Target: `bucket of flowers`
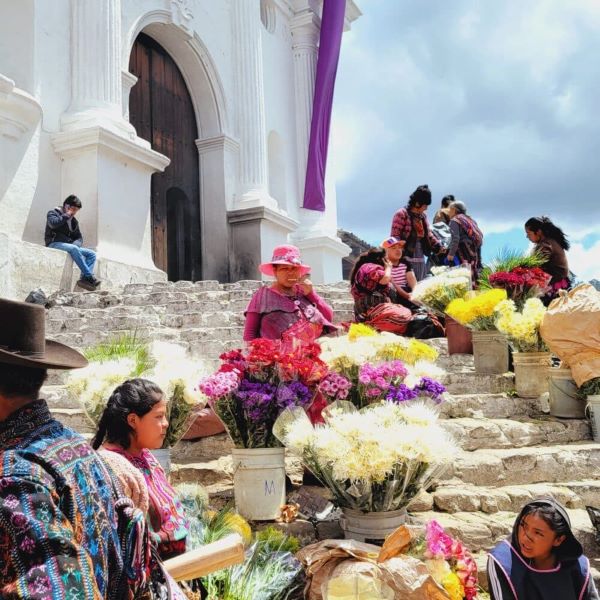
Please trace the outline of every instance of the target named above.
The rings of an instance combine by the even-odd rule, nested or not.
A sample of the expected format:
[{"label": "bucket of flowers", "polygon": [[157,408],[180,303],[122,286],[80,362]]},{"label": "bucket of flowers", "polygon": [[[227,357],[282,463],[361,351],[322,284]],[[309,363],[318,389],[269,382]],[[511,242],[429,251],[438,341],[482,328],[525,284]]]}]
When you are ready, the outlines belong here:
[{"label": "bucket of flowers", "polygon": [[285,504],[285,450],[273,433],[273,426],[281,411],[288,408],[299,408],[310,412],[318,399],[318,385],[328,372],[327,366],[320,358],[320,346],[313,341],[286,336],[283,340],[256,339],[249,343],[248,351],[236,350],[221,355],[222,364],[217,372],[201,380],[198,387],[208,397],[210,405],[223,423],[235,446],[232,452],[236,508],[243,516],[252,520],[272,520],[279,516],[281,506]]},{"label": "bucket of flowers", "polygon": [[300,457],[305,465],[331,492],[335,503],[343,512],[341,523],[347,537],[361,540],[370,539],[382,539],[404,522],[407,506],[420,490],[425,489],[439,476],[452,461],[457,451],[457,447],[450,435],[439,425],[437,411],[423,402],[405,402],[385,401],[369,405],[359,410],[352,402],[336,401],[323,411],[324,423],[313,425],[302,408],[288,408],[278,417],[273,432],[285,446]]},{"label": "bucket of flowers", "polygon": [[492,289],[484,291],[471,293],[462,298],[458,298],[452,301],[446,309],[446,314],[459,323],[472,331],[474,363],[476,372],[486,374],[501,374],[508,371],[509,356],[506,336],[497,330],[495,309],[500,302],[507,299],[507,292],[503,289]]},{"label": "bucket of flowers", "polygon": [[329,372],[322,381],[319,388],[324,397],[330,402],[341,400],[349,400],[358,408],[384,400],[405,401],[416,399],[428,399],[438,404],[444,400],[446,389],[439,381],[446,373],[433,363],[438,355],[437,351],[427,344],[418,340],[400,337],[386,332],[380,333],[362,324],[353,324],[350,328],[348,335],[335,338],[321,338],[322,357],[329,367]]},{"label": "bucket of flowers", "polygon": [[505,300],[499,303],[495,309],[497,329],[506,335],[513,350],[513,356],[515,376],[515,383],[517,394],[523,398],[535,398],[548,391],[548,369],[550,365],[550,354],[540,334],[540,328],[546,309],[539,297],[526,300],[522,309],[518,310],[515,302],[511,300]]}]

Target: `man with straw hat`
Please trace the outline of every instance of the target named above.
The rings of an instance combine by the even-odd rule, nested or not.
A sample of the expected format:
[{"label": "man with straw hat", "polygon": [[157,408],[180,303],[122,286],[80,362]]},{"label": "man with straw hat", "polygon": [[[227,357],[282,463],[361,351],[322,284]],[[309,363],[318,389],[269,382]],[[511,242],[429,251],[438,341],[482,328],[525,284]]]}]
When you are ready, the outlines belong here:
[{"label": "man with straw hat", "polygon": [[49,369],[72,369],[86,366],[87,360],[75,350],[59,343],[45,340],[45,310],[40,306],[0,299],[0,599],[24,598],[36,600],[62,598],[83,600],[119,597],[123,564],[117,530],[117,518],[111,477],[102,462],[83,437],[53,419],[45,401],[37,398]]}]

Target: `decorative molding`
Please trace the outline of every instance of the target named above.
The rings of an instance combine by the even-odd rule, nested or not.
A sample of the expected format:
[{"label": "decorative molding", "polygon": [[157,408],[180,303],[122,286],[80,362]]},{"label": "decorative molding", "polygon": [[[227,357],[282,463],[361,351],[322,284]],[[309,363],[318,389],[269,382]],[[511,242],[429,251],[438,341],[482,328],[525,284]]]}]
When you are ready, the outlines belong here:
[{"label": "decorative molding", "polygon": [[192,34],[191,22],[194,18],[190,0],[170,0],[171,14],[171,19],[174,25],[182,29],[186,34],[191,36]]},{"label": "decorative molding", "polygon": [[268,32],[272,34],[276,31],[277,25],[277,13],[276,6],[273,0],[260,0],[260,14],[263,25]]},{"label": "decorative molding", "polygon": [[139,141],[131,141],[107,129],[100,127],[92,127],[90,128],[58,133],[54,134],[51,139],[54,150],[63,158],[79,154],[85,151],[93,151],[101,149],[119,154],[124,158],[149,167],[155,171],[163,171],[171,163],[169,158],[151,149],[147,143],[137,137]]},{"label": "decorative molding", "polygon": [[228,211],[228,223],[235,224],[260,220],[267,221],[289,232],[295,231],[299,227],[299,222],[280,212],[264,206],[256,206],[258,207],[244,208]]},{"label": "decorative molding", "polygon": [[125,120],[129,121],[129,99],[131,90],[138,80],[138,77],[134,75],[128,71],[122,69],[121,73],[122,83],[122,113]]},{"label": "decorative molding", "polygon": [[18,140],[28,131],[32,130],[39,122],[42,116],[42,109],[37,100],[22,90],[16,87],[14,81],[0,74],[0,137],[4,137],[12,140]]},{"label": "decorative molding", "polygon": [[204,139],[199,139],[195,141],[197,147],[200,154],[204,154],[215,151],[219,151],[237,153],[240,146],[238,141],[226,135],[222,135]]},{"label": "decorative molding", "polygon": [[326,235],[317,236],[304,238],[295,238],[296,245],[302,250],[316,249],[321,250],[327,250],[333,253],[338,254],[342,257],[348,256],[351,252],[351,248],[337,237]]}]

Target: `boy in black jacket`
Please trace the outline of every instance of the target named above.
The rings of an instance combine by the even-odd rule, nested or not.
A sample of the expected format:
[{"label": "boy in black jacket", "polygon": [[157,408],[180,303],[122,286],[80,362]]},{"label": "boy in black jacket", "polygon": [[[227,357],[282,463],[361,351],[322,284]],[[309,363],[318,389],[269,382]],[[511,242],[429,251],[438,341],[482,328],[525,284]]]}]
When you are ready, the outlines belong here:
[{"label": "boy in black jacket", "polygon": [[80,287],[92,291],[98,288],[100,281],[94,277],[93,272],[96,260],[96,254],[93,250],[82,247],[83,239],[75,214],[81,209],[82,203],[76,195],[70,195],[64,200],[62,208],[58,207],[48,211],[45,232],[45,245],[51,248],[62,250],[68,253],[81,271],[81,278],[76,284]]}]

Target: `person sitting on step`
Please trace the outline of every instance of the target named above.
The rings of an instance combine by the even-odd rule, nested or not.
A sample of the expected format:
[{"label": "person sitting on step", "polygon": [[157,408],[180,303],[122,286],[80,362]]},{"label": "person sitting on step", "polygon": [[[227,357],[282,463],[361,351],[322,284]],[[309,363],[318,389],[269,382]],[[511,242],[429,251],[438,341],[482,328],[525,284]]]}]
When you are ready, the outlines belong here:
[{"label": "person sitting on step", "polygon": [[511,538],[501,542],[490,552],[487,570],[491,600],[527,600],[531,599],[550,600],[598,600],[599,596],[590,571],[590,562],[584,554],[582,545],[574,536],[567,511],[560,503],[548,496],[528,503],[523,507],[514,524]]},{"label": "person sitting on step", "polygon": [[285,332],[293,332],[292,327],[300,328],[307,323],[314,327],[315,335],[333,333],[339,329],[333,322],[333,310],[315,291],[312,283],[309,279],[310,267],[301,262],[299,249],[292,245],[281,245],[274,249],[271,261],[260,265],[259,269],[263,274],[276,278],[272,285],[262,287],[254,293],[245,311],[246,318],[243,336],[244,341],[250,341],[256,338],[280,339]]},{"label": "person sitting on step", "polygon": [[74,195],[69,195],[64,201],[62,207],[57,207],[51,210],[47,214],[45,233],[45,245],[50,248],[61,250],[69,254],[81,272],[81,277],[77,283],[79,287],[91,291],[97,290],[101,282],[95,278],[93,273],[96,260],[96,252],[83,246],[83,238],[78,221],[75,216],[82,206],[80,199]]}]

